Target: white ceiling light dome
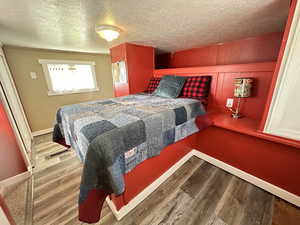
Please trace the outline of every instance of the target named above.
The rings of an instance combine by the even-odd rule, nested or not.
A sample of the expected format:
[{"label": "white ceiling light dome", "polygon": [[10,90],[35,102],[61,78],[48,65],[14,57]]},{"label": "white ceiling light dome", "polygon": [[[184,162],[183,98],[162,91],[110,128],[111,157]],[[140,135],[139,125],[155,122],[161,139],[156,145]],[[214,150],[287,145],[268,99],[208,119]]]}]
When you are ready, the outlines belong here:
[{"label": "white ceiling light dome", "polygon": [[110,42],[115,39],[119,37],[119,36],[122,31],[121,29],[115,26],[111,25],[100,25],[96,26],[95,30],[101,38],[105,39],[106,41]]}]

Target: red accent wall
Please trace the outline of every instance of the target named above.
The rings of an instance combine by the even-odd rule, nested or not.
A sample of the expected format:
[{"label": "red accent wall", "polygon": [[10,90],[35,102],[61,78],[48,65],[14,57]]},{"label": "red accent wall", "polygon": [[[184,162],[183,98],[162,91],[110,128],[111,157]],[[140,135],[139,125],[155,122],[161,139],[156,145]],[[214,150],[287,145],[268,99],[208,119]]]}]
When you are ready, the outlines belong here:
[{"label": "red accent wall", "polygon": [[219,65],[251,63],[271,61],[276,61],[278,56],[283,36],[283,32],[277,32],[273,33],[270,33],[255,37],[252,37],[244,39],[206,46],[179,51],[175,52],[172,54],[164,54],[161,56],[157,56],[156,63],[156,68],[177,68],[184,67],[207,66]]},{"label": "red accent wall", "polygon": [[217,45],[210,45],[212,46],[207,46],[180,51],[176,52],[171,55],[170,63],[170,67],[174,68],[187,67],[204,66],[208,66],[217,65],[217,61],[218,51],[219,46]]},{"label": "red accent wall", "polygon": [[112,63],[120,61],[126,60],[126,43],[119,45],[114,47],[110,49],[111,61]]},{"label": "red accent wall", "polygon": [[[177,68],[163,69],[154,71],[154,76],[159,77],[168,74],[172,74],[186,76],[192,76],[206,74],[212,74],[213,78],[212,89],[209,96],[213,98],[212,104],[208,104],[208,111],[209,115],[214,114],[213,120],[214,126],[198,133],[189,138],[191,148],[195,148],[204,153],[255,176],[295,194],[300,196],[300,180],[295,178],[300,170],[300,141],[288,140],[274,136],[261,133],[258,129],[269,91],[271,81],[276,64],[276,62],[270,62],[268,63],[262,63],[231,65],[224,65],[201,67]],[[242,113],[247,116],[234,121],[230,116],[230,112],[225,113],[225,102],[227,97],[232,97],[233,93],[233,79],[238,76],[244,76],[255,77],[253,89],[253,96],[247,99],[242,108]]]},{"label": "red accent wall", "polygon": [[[250,120],[250,125],[256,126],[259,122],[263,110],[269,87],[270,80],[272,76],[275,66],[275,62],[267,62],[265,63],[226,65],[199,67],[181,68],[154,70],[154,77],[160,77],[167,74],[172,74],[186,76],[190,76],[213,75],[210,93],[210,98],[208,110],[218,108],[218,112],[226,110],[225,105],[225,101],[227,97],[232,97],[233,93],[233,77],[240,76],[254,77],[256,80],[253,97],[248,99],[244,105],[242,111]],[[208,152],[211,148],[216,152],[226,155],[227,149],[220,149],[219,143],[227,143],[221,142],[216,138],[215,146],[209,144],[217,134],[212,134],[211,138],[206,141],[202,139],[202,131],[196,134],[170,146],[164,149],[159,157],[155,157],[147,160],[138,166],[132,171],[125,175],[125,180],[126,188],[125,193],[119,196],[112,196],[113,201],[118,209],[129,202],[133,198],[179,160],[193,148],[202,149],[209,145]],[[233,143],[230,157],[237,158],[243,158],[247,153],[243,150],[238,151],[237,147],[243,138],[232,138],[237,141],[235,147]],[[247,164],[250,168],[250,164],[255,165],[256,162],[251,158],[247,157],[252,161]],[[258,139],[256,143],[264,143],[268,141]],[[247,142],[244,143],[246,149],[250,148]],[[257,127],[250,127],[254,133]],[[230,111],[225,114],[230,118]],[[198,137],[201,137],[202,142],[198,142]],[[264,150],[259,146],[260,152]],[[279,144],[273,144],[277,146],[282,146]],[[237,167],[243,170],[244,167]],[[251,148],[255,147],[255,145],[251,145]],[[228,161],[229,165],[233,162]],[[251,173],[252,171],[244,170]],[[237,133],[238,136],[242,135]],[[287,149],[290,147],[284,147]],[[256,139],[252,137],[251,139]]]},{"label": "red accent wall", "polygon": [[137,195],[158,178],[171,167],[189,152],[193,149],[189,145],[189,140],[191,137],[182,140],[167,147],[163,150],[159,156],[151,158],[146,160],[142,163],[138,165],[135,169],[128,173],[124,175],[125,185],[125,192],[121,195],[117,196],[113,195],[111,197],[117,209],[119,209],[126,204]]},{"label": "red accent wall", "polygon": [[[235,167],[295,194],[300,196],[300,180],[295,179],[300,171],[300,152],[298,148],[260,138],[257,129],[263,113],[269,92],[275,66],[284,33],[277,33],[271,33],[256,37],[181,51],[176,52],[172,54],[166,53],[156,58],[156,68],[178,68],[176,69],[154,70],[154,76],[158,77],[166,74],[187,75],[212,75],[213,79],[211,91],[209,108],[217,108],[224,112],[226,98],[233,96],[233,79],[238,76],[255,77],[253,96],[244,102],[242,110],[254,127],[245,127],[257,135],[242,133],[238,130],[234,131],[216,125],[189,137],[164,149],[161,156],[147,160],[125,176],[126,190],[123,195],[112,197],[118,209],[125,204],[182,157],[193,148]],[[248,65],[226,65],[229,64],[244,64],[253,63]],[[112,58],[118,58],[120,54],[116,53]],[[134,83],[137,87],[139,82]]]},{"label": "red accent wall", "polygon": [[234,98],[236,104],[237,100],[234,96],[234,78],[247,77],[253,78],[254,82],[253,83],[253,87],[251,90],[251,97],[241,99],[240,109],[244,116],[257,120],[261,120],[262,116],[267,97],[270,87],[270,83],[273,75],[273,71],[258,71],[254,72],[235,72],[219,73],[218,84],[217,88],[218,90],[215,102],[215,104],[220,110],[229,112],[225,107],[227,98]]},{"label": "red accent wall", "polygon": [[114,47],[110,49],[111,59],[112,63],[122,60],[126,62],[128,77],[128,83],[119,85],[114,84],[115,97],[138,93],[146,90],[149,81],[152,76],[154,67],[154,48],[147,46],[142,46],[129,43],[125,43]]},{"label": "red accent wall", "polygon": [[130,94],[133,94],[141,92],[145,90],[146,90],[149,81],[153,74],[154,66],[154,49],[153,47],[145,46],[141,46],[127,43],[126,46],[126,58],[129,80],[129,84]]},{"label": "red accent wall", "polygon": [[[228,164],[290,192],[300,196],[300,180],[296,179],[300,170],[300,153],[299,149],[293,147],[243,134],[218,127],[212,126],[164,149],[159,157],[154,157],[145,161],[139,165],[132,171],[126,174],[124,178],[126,188],[124,194],[117,196],[112,195],[111,198],[118,210],[125,205],[178,161],[185,155],[193,149],[196,149],[212,157],[222,161]],[[224,143],[221,147],[219,143]]]},{"label": "red accent wall", "polygon": [[[300,153],[299,149],[285,145],[238,133],[216,127],[211,127],[193,136],[194,140],[191,142],[194,147],[204,153],[255,176],[297,195],[300,196],[300,178],[298,180],[300,168]],[[222,146],[219,145],[223,142]]]},{"label": "red accent wall", "polygon": [[228,109],[225,107],[227,98],[233,98],[234,89],[233,80],[237,77],[250,77],[254,79],[252,91],[252,96],[242,100],[241,111],[245,116],[255,120],[260,121],[263,113],[270,86],[270,82],[272,78],[274,69],[276,64],[275,62],[267,62],[263,63],[242,64],[199,67],[181,68],[154,70],[154,77],[161,77],[167,74],[181,75],[186,76],[191,76],[212,75],[212,81],[209,99],[208,109],[215,108],[219,111],[228,112]]},{"label": "red accent wall", "polygon": [[0,181],[2,180],[13,176],[26,171],[26,167],[22,157],[20,151],[18,144],[6,113],[3,105],[1,101],[0,102]]},{"label": "red accent wall", "polygon": [[223,65],[241,63],[253,63],[269,61],[276,61],[278,56],[279,51],[283,35],[280,31],[279,33],[271,33],[260,36],[245,39],[229,42],[223,44],[218,46],[217,65]]}]

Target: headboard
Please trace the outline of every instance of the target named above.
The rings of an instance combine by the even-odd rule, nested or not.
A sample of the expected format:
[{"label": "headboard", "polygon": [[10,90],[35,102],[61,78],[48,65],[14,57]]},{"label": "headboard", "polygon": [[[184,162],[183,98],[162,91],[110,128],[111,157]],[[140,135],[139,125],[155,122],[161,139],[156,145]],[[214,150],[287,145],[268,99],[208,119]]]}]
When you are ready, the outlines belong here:
[{"label": "headboard", "polygon": [[252,97],[245,99],[241,109],[242,113],[248,117],[260,120],[264,111],[264,107],[268,94],[276,62],[265,62],[261,63],[239,64],[198,67],[176,68],[154,70],[154,77],[161,77],[165,75],[194,76],[212,75],[212,80],[209,98],[208,110],[215,109],[225,111],[226,99],[229,98],[233,98],[233,84],[234,78],[241,77],[252,77],[254,80],[252,91]]}]

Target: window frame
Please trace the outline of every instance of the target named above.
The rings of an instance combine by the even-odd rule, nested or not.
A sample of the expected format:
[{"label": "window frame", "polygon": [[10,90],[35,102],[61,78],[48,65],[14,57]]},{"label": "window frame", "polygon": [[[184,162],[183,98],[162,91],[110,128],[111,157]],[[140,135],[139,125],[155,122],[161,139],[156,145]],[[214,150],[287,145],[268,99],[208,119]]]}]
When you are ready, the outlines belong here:
[{"label": "window frame", "polygon": [[[53,60],[43,59],[39,59],[38,61],[42,66],[43,72],[46,80],[48,91],[48,96],[63,95],[81,93],[93,92],[98,91],[100,90],[97,82],[96,75],[95,67],[96,63],[93,61],[84,61],[64,60]],[[89,65],[91,66],[93,81],[95,85],[95,88],[81,89],[76,90],[72,91],[54,91],[53,87],[48,68],[48,64],[66,64],[85,65]]]}]

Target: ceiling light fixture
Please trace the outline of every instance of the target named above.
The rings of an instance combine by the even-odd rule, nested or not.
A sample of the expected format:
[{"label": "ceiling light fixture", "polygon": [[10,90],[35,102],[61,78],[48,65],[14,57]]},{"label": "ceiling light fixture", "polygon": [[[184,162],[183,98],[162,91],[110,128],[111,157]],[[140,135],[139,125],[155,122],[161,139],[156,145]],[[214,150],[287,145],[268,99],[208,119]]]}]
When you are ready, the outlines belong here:
[{"label": "ceiling light fixture", "polygon": [[120,28],[110,25],[99,25],[97,26],[96,26],[95,30],[99,35],[102,38],[109,42],[119,37],[120,33],[122,30]]}]

